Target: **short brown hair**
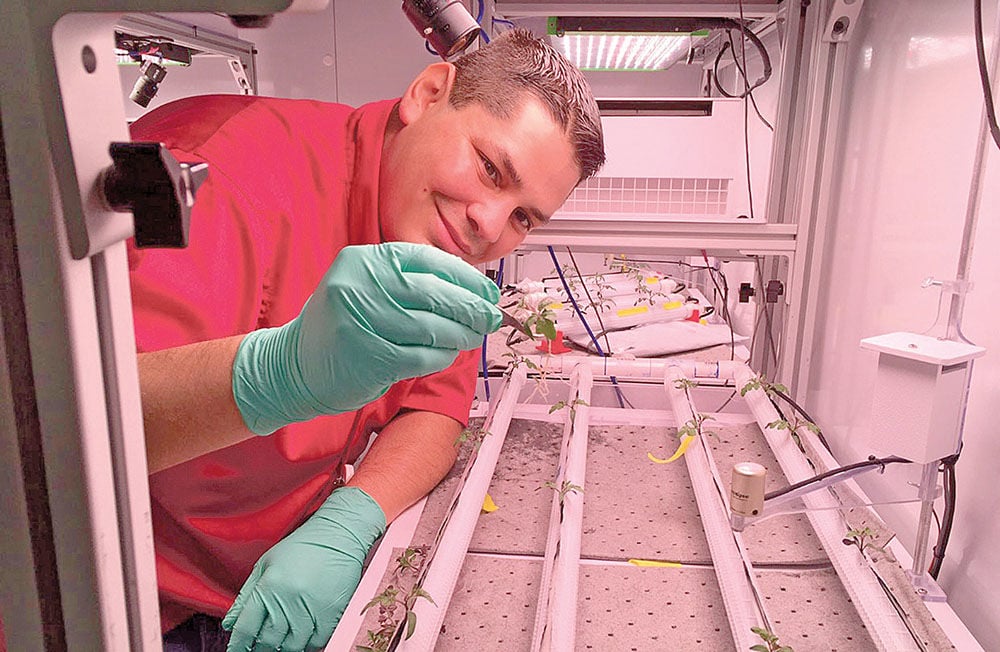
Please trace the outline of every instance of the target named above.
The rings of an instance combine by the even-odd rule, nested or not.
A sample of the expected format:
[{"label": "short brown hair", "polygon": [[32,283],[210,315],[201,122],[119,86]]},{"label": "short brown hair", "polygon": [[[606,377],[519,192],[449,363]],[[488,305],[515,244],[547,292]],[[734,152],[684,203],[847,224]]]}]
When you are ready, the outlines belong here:
[{"label": "short brown hair", "polygon": [[456,75],[449,102],[455,109],[475,102],[494,115],[506,119],[512,116],[525,92],[531,93],[545,106],[553,118],[566,132],[574,149],[582,181],[596,173],[605,161],[603,134],[598,107],[588,83],[581,72],[561,54],[542,40],[535,37],[526,29],[515,28],[496,36],[491,43],[454,60]]}]

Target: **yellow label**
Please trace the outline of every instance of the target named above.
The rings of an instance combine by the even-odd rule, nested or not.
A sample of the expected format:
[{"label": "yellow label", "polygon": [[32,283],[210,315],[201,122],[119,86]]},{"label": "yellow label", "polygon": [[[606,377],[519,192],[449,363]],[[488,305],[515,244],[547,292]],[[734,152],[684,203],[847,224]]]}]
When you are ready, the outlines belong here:
[{"label": "yellow label", "polygon": [[672,456],[667,459],[659,459],[651,453],[647,453],[647,457],[652,461],[658,464],[664,464],[673,462],[680,458],[686,452],[694,438],[693,436],[683,436],[678,447]]},{"label": "yellow label", "polygon": [[663,310],[672,310],[683,307],[684,303],[680,301],[674,301],[668,302],[663,304]]},{"label": "yellow label", "polygon": [[564,308],[564,304],[561,302],[554,302],[546,305],[546,307],[551,309],[554,310],[558,310]]},{"label": "yellow label", "polygon": [[618,317],[626,317],[645,313],[649,310],[647,306],[634,306],[636,307],[627,308],[619,310],[616,313]]},{"label": "yellow label", "polygon": [[628,562],[633,565],[641,567],[653,567],[676,568],[683,568],[682,564],[677,562],[659,561],[655,560],[633,559],[629,559]]},{"label": "yellow label", "polygon": [[486,513],[490,513],[496,511],[498,507],[493,500],[489,494],[486,494],[483,501],[482,512]]},{"label": "yellow label", "polygon": [[649,285],[654,285],[659,283],[660,279],[657,277],[646,277],[645,279],[645,283]]}]

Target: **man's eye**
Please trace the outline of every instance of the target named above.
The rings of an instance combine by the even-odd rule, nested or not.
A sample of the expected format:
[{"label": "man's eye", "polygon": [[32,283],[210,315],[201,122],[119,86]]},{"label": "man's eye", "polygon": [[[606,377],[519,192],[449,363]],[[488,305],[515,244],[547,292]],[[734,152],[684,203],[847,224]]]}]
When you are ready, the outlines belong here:
[{"label": "man's eye", "polygon": [[514,215],[515,219],[522,228],[527,231],[531,230],[533,227],[533,225],[530,217],[525,211],[517,210]]},{"label": "man's eye", "polygon": [[495,182],[499,182],[499,172],[495,165],[484,155],[480,154],[486,174]]}]

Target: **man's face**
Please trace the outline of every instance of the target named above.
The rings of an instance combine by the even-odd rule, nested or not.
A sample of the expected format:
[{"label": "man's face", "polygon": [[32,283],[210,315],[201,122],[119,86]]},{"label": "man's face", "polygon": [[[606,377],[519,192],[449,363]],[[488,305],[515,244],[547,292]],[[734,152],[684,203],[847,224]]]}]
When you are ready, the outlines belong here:
[{"label": "man's face", "polygon": [[578,182],[579,172],[569,140],[537,99],[526,93],[521,109],[509,120],[498,119],[476,104],[457,110],[448,105],[446,94],[415,111],[401,103],[402,129],[386,141],[380,172],[379,210],[382,239],[430,244],[475,264],[502,258],[520,244],[529,230],[546,222],[561,205]]}]

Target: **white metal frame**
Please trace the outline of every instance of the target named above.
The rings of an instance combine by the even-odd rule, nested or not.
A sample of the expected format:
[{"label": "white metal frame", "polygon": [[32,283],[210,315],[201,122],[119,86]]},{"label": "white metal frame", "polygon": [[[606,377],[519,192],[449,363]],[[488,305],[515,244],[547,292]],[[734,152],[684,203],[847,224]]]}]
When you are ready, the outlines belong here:
[{"label": "white metal frame", "polygon": [[124,241],[132,232],[130,216],[107,211],[97,200],[94,183],[100,170],[110,164],[109,142],[128,139],[112,33],[122,11],[214,11],[267,14],[286,9],[291,0],[153,0],[133,2],[97,0],[36,3],[29,0],[6,0],[0,4],[0,105],[7,175],[0,182],[10,190],[9,212],[5,205],[0,217],[16,239],[2,264],[19,272],[20,281],[5,294],[20,301],[2,306],[5,328],[2,377],[28,386],[3,387],[0,470],[5,498],[3,524],[15,535],[0,537],[0,604],[9,649],[54,650],[157,650],[161,648],[149,500]]}]

